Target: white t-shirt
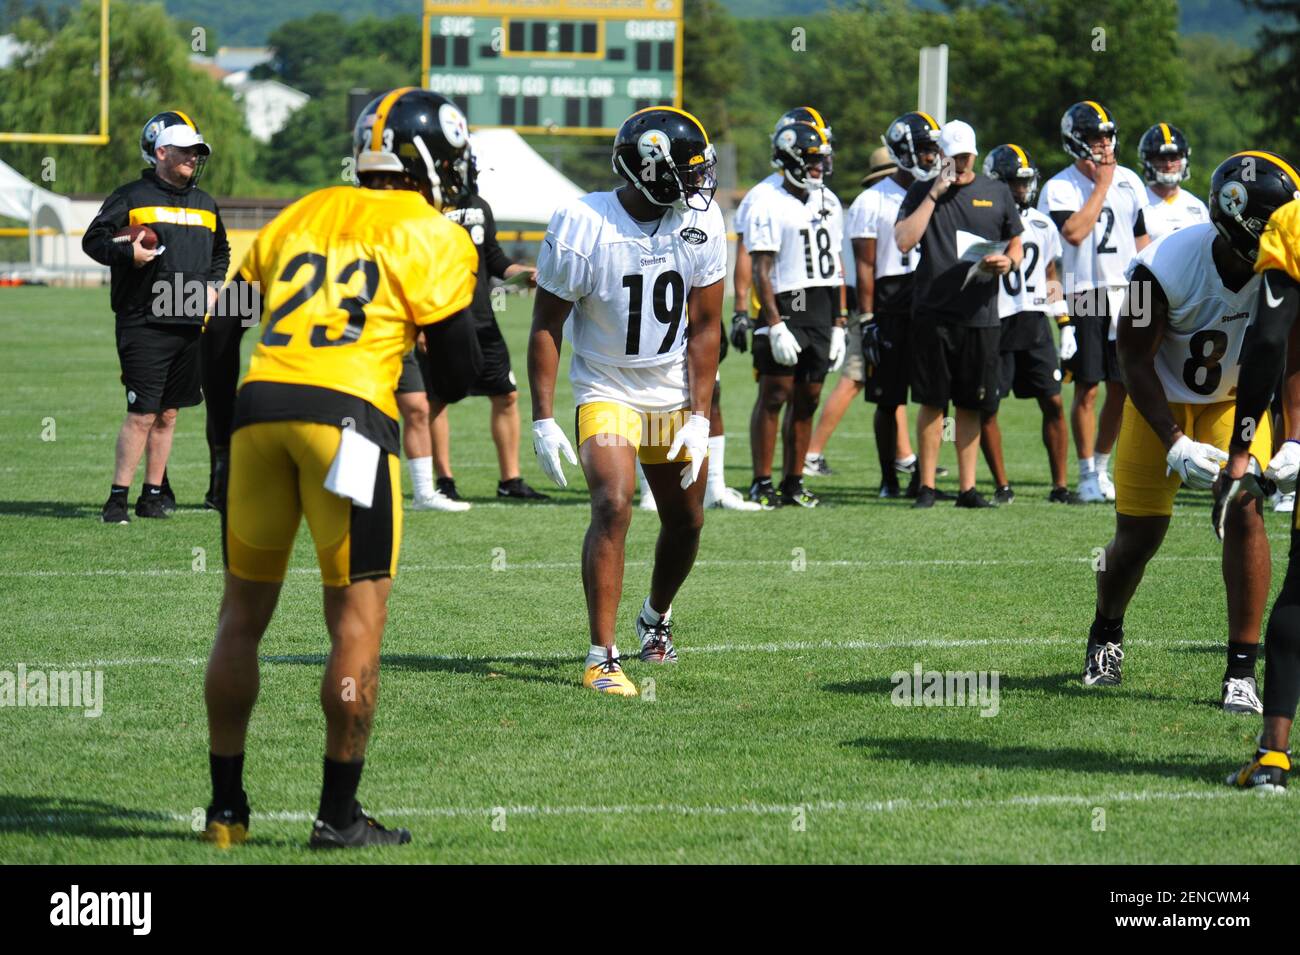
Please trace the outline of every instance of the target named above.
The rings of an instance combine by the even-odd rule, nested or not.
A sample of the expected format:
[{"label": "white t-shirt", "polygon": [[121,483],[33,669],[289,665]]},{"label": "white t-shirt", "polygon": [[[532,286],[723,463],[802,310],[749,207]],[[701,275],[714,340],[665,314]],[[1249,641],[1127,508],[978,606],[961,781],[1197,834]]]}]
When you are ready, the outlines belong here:
[{"label": "white t-shirt", "polygon": [[893,237],[899,208],[908,190],[896,182],[891,176],[881,180],[863,191],[853,202],[845,215],[845,241],[843,254],[847,284],[856,286],[856,269],[852,243],[853,239],[872,238],[876,240],[875,275],[877,279],[908,274],[914,270],[920,258],[919,246],[907,253],[900,252]]},{"label": "white t-shirt", "polygon": [[1143,213],[1147,234],[1153,242],[1170,233],[1191,225],[1209,222],[1208,209],[1200,199],[1185,189],[1179,188],[1169,198],[1162,198],[1148,186],[1146,192],[1147,205]]},{"label": "white t-shirt", "polygon": [[668,210],[649,236],[644,226],[631,219],[613,191],[590,194],[555,211],[537,257],[537,286],[575,305],[570,317],[574,352],[588,361],[634,369],[684,360],[686,341],[686,299],[691,289],[711,285],[725,277],[727,249],[723,215],[715,202],[705,212]]},{"label": "white t-shirt", "polygon": [[843,208],[831,189],[810,188],[806,200],[801,201],[782,187],[757,192],[749,210],[746,226],[746,245],[750,252],[774,252],[773,291],[779,294],[797,289],[824,286],[837,287],[845,282],[841,253],[843,230]]},{"label": "white t-shirt", "polygon": [[[1067,295],[1100,287],[1118,288],[1127,285],[1126,274],[1136,253],[1134,229],[1146,204],[1146,186],[1133,170],[1121,166],[1117,168],[1091,236],[1077,246],[1063,240],[1063,273],[1061,280]],[[1073,163],[1046,182],[1037,207],[1049,216],[1054,212],[1074,213],[1083,208],[1093,190],[1093,183]]]},{"label": "white t-shirt", "polygon": [[[1236,391],[1242,345],[1253,319],[1261,285],[1260,275],[1255,275],[1235,294],[1225,287],[1213,262],[1212,247],[1217,231],[1209,222],[1175,231],[1144,249],[1133,264],[1146,266],[1156,278],[1169,303],[1169,325],[1155,357],[1155,367],[1168,401],[1205,404],[1232,400]],[[1143,303],[1130,303],[1134,309]]]},{"label": "white t-shirt", "polygon": [[1048,216],[1037,209],[1030,208],[1021,211],[1020,215],[1023,226],[1021,237],[1023,252],[1020,269],[1000,277],[998,309],[999,317],[1003,318],[1023,312],[1048,312],[1046,268],[1048,264],[1061,257],[1063,244],[1056,226]]},{"label": "white t-shirt", "polygon": [[752,206],[754,195],[764,190],[772,188],[781,188],[783,181],[783,177],[780,173],[774,172],[758,183],[745,194],[733,217],[733,227],[739,238],[744,242],[749,211]]}]

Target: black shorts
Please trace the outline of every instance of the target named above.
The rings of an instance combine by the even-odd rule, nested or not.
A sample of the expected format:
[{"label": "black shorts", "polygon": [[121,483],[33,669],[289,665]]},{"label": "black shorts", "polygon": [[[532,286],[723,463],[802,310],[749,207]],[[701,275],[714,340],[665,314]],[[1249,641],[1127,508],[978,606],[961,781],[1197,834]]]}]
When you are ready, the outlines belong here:
[{"label": "black shorts", "polygon": [[1048,316],[1040,312],[1022,312],[1003,319],[1001,342],[1001,366],[1000,397],[1005,398],[1013,394],[1020,399],[1051,397],[1061,392],[1061,373],[1058,362],[1058,355],[1050,328]]},{"label": "black shorts", "polygon": [[121,381],[126,390],[127,411],[139,414],[155,414],[163,410],[196,406],[202,402],[200,347],[202,327],[198,325],[168,325],[144,324],[116,328],[116,339],[121,371]]},{"label": "black shorts", "polygon": [[999,350],[1001,326],[973,328],[939,321],[932,315],[917,312],[912,324],[911,385],[913,400],[923,405],[942,408],[950,401],[958,408],[993,413],[998,405],[1000,365]]},{"label": "black shorts", "polygon": [[[879,328],[881,365],[866,368],[864,393],[866,401],[887,406],[904,405],[908,403],[908,391],[911,374],[911,311],[884,311],[875,313],[874,322]],[[860,341],[850,343],[850,347],[860,347]]]},{"label": "black shorts", "polygon": [[401,373],[395,392],[400,395],[410,393],[427,391],[420,362],[417,358],[418,345],[404,356]]},{"label": "black shorts", "polygon": [[1069,361],[1062,363],[1062,368],[1072,380],[1086,384],[1122,380],[1115,341],[1109,338],[1110,321],[1108,299],[1103,288],[1073,294],[1071,301],[1071,323],[1075,329],[1077,351]]},{"label": "black shorts", "polygon": [[773,357],[768,333],[755,334],[752,339],[753,365],[756,376],[793,376],[797,382],[823,383],[828,374],[831,364],[829,354],[833,326],[787,325],[801,348],[795,366],[782,365]]},{"label": "black shorts", "polygon": [[512,371],[508,349],[495,318],[490,317],[478,321],[477,335],[482,357],[482,367],[479,375],[469,394],[477,396],[493,396],[509,394],[517,391],[517,384]]}]

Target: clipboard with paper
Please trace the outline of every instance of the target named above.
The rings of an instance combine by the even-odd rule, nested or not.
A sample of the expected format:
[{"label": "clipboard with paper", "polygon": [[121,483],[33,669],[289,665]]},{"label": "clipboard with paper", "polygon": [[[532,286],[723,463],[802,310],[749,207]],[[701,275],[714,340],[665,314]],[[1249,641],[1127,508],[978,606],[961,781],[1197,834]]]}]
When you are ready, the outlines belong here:
[{"label": "clipboard with paper", "polygon": [[1006,240],[989,240],[975,234],[959,229],[956,233],[956,248],[959,261],[971,263],[961,287],[963,291],[972,281],[989,281],[997,277],[995,275],[980,271],[980,264],[985,256],[1004,253],[1006,245]]}]

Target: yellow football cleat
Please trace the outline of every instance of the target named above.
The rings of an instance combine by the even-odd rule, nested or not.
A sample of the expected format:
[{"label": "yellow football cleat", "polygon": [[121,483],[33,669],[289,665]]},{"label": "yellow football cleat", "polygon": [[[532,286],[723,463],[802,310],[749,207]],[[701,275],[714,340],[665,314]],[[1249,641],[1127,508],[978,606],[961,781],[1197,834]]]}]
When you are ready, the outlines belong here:
[{"label": "yellow football cleat", "polygon": [[607,694],[635,697],[638,693],[636,686],[622,670],[618,658],[611,658],[603,662],[589,666],[585,670],[583,686]]},{"label": "yellow football cleat", "polygon": [[247,813],[241,816],[230,810],[224,810],[214,814],[210,811],[206,826],[200,837],[202,841],[213,844],[217,849],[228,849],[233,845],[242,844],[247,840],[249,830]]},{"label": "yellow football cleat", "polygon": [[1288,753],[1261,749],[1256,752],[1253,760],[1240,770],[1227,778],[1227,783],[1235,788],[1252,790],[1261,793],[1274,793],[1285,794],[1287,790],[1287,777],[1292,765]]}]

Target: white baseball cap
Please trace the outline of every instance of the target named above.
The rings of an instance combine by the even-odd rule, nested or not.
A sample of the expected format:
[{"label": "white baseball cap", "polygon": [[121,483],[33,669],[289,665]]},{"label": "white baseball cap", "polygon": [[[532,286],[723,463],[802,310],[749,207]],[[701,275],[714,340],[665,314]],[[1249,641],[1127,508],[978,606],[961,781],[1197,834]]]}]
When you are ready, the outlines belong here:
[{"label": "white baseball cap", "polygon": [[185,124],[178,123],[167,127],[159,134],[155,142],[155,147],[172,146],[183,148],[198,146],[204,155],[211,155],[211,148],[205,142],[201,134],[191,127]]},{"label": "white baseball cap", "polygon": [[969,124],[960,120],[954,120],[945,124],[940,131],[939,140],[940,148],[946,156],[954,156],[968,153],[973,154],[977,153],[975,132]]}]

